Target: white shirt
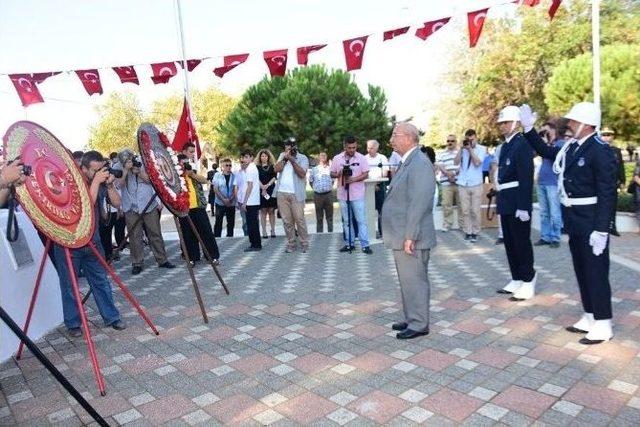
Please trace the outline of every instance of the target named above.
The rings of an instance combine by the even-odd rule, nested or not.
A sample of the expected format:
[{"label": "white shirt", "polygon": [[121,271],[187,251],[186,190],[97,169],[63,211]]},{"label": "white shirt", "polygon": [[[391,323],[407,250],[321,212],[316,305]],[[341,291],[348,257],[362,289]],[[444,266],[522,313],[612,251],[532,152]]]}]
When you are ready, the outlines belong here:
[{"label": "white shirt", "polygon": [[286,193],[291,194],[295,194],[295,185],[293,179],[294,169],[290,161],[287,161],[284,166],[282,171],[280,175],[279,181],[278,192]]},{"label": "white shirt", "polygon": [[237,189],[237,198],[236,203],[240,203],[244,200],[244,196],[246,187],[245,183],[246,179],[245,171],[241,168],[233,172],[235,174],[235,178],[234,185]]},{"label": "white shirt", "polygon": [[486,155],[486,147],[485,147],[477,143],[473,149],[474,153],[479,160],[479,165],[476,166],[470,158],[470,153],[465,149],[461,149],[462,153],[460,161],[460,168],[457,180],[457,184],[461,186],[474,186],[481,185],[483,181],[482,168],[484,159]]},{"label": "white shirt", "polygon": [[417,148],[417,146],[412,148],[406,152],[405,153],[401,158],[402,163],[405,163],[410,154]]},{"label": "white shirt", "polygon": [[[389,170],[388,161],[387,157],[380,153],[378,153],[372,157],[368,154],[365,156],[370,167],[369,174],[370,179],[386,178]],[[380,167],[380,163],[382,166]]]},{"label": "white shirt", "polygon": [[256,165],[252,161],[243,172],[245,179],[243,183],[244,190],[243,191],[243,199],[238,198],[241,204],[246,196],[246,191],[248,188],[248,182],[254,183],[246,203],[247,206],[253,206],[260,205],[260,186],[259,173]]},{"label": "white shirt", "polygon": [[398,155],[395,151],[391,153],[391,156],[389,156],[389,168],[394,172],[398,169],[398,165],[402,159],[402,158],[399,153]]}]

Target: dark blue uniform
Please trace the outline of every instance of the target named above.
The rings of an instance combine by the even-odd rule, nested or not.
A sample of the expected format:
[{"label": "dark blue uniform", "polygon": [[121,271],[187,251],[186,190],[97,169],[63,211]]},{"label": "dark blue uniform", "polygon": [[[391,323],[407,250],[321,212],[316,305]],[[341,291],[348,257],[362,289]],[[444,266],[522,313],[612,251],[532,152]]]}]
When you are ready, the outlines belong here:
[{"label": "dark blue uniform", "polygon": [[514,186],[507,188],[501,188],[497,196],[497,211],[500,216],[506,253],[513,280],[520,280],[524,282],[531,282],[535,276],[533,250],[530,238],[531,226],[531,221],[522,221],[514,216],[517,210],[527,211],[531,217],[532,205],[533,179],[533,152],[521,133],[516,133],[509,142],[505,142],[502,146],[498,163],[498,186]]},{"label": "dark blue uniform", "polygon": [[[589,243],[590,234],[595,231],[607,233],[610,229],[612,215],[615,210],[615,203],[617,171],[615,157],[611,149],[593,133],[581,146],[574,142],[566,151],[563,185],[570,203],[571,199],[598,198],[594,203],[572,206],[568,203],[563,203],[562,212],[564,227],[569,235],[569,244],[584,311],[593,314],[595,320],[612,319],[611,301],[611,290],[609,280],[609,244],[600,256],[595,256]],[[546,145],[536,131],[532,130],[524,134],[527,141],[542,157],[554,160],[561,149]]]}]

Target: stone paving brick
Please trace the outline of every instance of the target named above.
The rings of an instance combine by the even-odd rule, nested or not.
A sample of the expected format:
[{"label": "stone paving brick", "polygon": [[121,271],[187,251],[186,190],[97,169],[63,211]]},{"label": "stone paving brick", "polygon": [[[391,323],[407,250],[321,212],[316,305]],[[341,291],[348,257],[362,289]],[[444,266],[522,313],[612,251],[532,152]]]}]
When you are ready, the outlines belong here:
[{"label": "stone paving brick", "polygon": [[568,401],[588,407],[588,408],[600,410],[610,415],[614,415],[624,406],[628,399],[628,395],[612,390],[605,388],[593,386],[585,383],[579,382],[566,393],[564,397]]},{"label": "stone paving brick", "polygon": [[461,422],[475,411],[482,406],[482,401],[458,392],[445,388],[430,396],[421,402],[421,406],[435,413],[444,415],[446,417],[457,422]]},{"label": "stone paving brick", "polygon": [[275,407],[276,411],[286,416],[295,422],[302,424],[308,424],[313,422],[319,418],[323,417],[335,410],[338,406],[334,403],[314,393],[307,392],[280,404]]},{"label": "stone paving brick", "polygon": [[382,424],[387,422],[396,415],[406,410],[409,406],[407,402],[394,396],[376,390],[368,394],[349,404],[348,408],[364,417],[368,418],[377,423]]},{"label": "stone paving brick", "polygon": [[523,414],[533,418],[537,418],[553,404],[556,399],[550,396],[531,390],[516,386],[512,386],[494,398],[491,402],[495,404]]}]

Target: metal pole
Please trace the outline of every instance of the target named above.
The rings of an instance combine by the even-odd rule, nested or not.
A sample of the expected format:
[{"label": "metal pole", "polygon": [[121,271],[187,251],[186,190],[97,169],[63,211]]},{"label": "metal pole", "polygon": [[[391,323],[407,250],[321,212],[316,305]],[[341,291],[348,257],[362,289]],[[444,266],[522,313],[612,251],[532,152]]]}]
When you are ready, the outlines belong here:
[{"label": "metal pole", "polygon": [[177,19],[178,19],[179,39],[180,37],[181,48],[183,63],[183,68],[184,86],[185,96],[190,106],[191,106],[190,88],[189,84],[187,64],[187,59],[183,26],[182,18],[181,5],[180,0],[175,0]]},{"label": "metal pole", "polygon": [[594,104],[599,108],[601,108],[600,77],[600,0],[592,0],[592,49],[593,71],[593,92]]}]

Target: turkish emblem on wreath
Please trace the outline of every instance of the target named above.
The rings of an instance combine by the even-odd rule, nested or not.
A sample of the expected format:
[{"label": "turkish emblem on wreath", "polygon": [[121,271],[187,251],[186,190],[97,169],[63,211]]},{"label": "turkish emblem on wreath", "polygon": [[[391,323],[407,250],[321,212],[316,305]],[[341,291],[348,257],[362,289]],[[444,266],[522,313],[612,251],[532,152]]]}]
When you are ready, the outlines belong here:
[{"label": "turkish emblem on wreath", "polygon": [[144,123],[138,129],[137,136],[140,155],[143,163],[152,185],[162,202],[174,215],[182,217],[188,214],[189,208],[189,196],[185,181],[182,176],[183,170],[178,164],[177,158],[167,137],[153,125],[148,123]]},{"label": "turkish emblem on wreath", "polygon": [[46,129],[35,123],[27,121],[19,121],[10,126],[3,139],[6,158],[11,160],[19,156],[23,164],[31,167],[32,172],[26,179],[25,184],[16,188],[16,198],[36,227],[51,240],[65,247],[78,248],[87,245],[93,236],[95,213],[83,175],[75,164],[71,155],[55,136]]}]

